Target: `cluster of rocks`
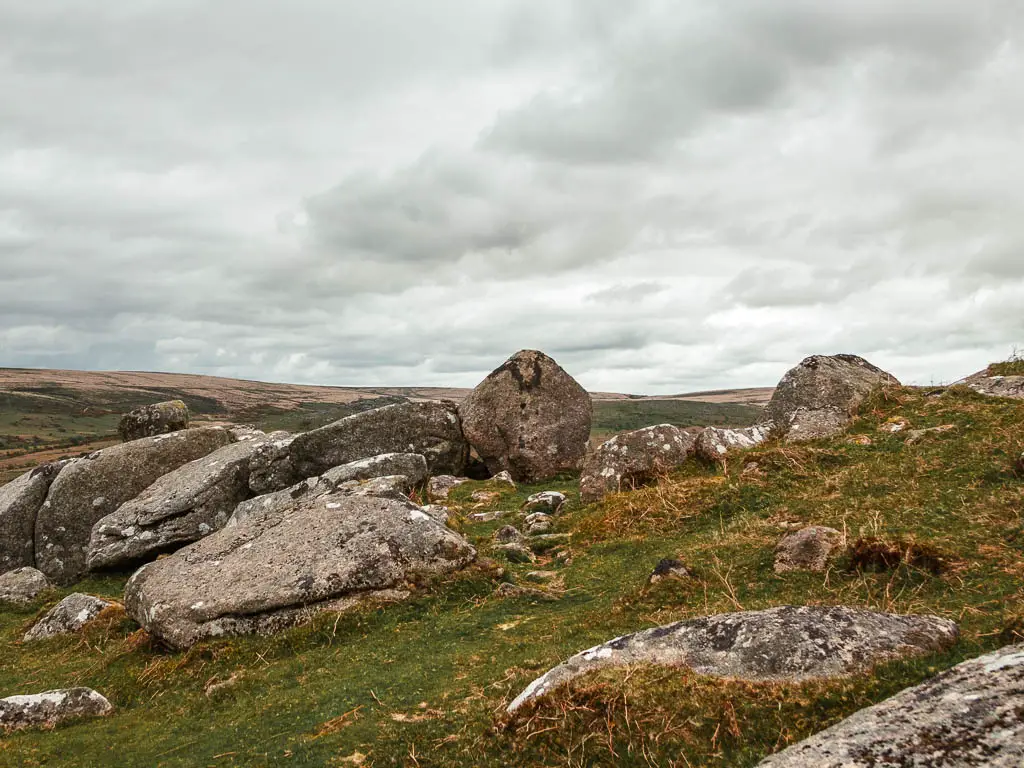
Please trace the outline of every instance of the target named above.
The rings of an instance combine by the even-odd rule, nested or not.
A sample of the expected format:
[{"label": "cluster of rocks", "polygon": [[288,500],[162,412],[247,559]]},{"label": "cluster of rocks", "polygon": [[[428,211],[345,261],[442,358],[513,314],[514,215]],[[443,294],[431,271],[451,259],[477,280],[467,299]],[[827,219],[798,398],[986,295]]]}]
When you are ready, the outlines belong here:
[{"label": "cluster of rocks", "polygon": [[858,356],[842,354],[833,356],[810,356],[784,375],[765,409],[763,422],[751,427],[735,429],[709,427],[696,432],[669,425],[658,425],[617,435],[586,455],[581,480],[581,496],[584,501],[597,501],[608,493],[632,489],[680,466],[692,456],[711,463],[723,461],[732,450],[752,448],[771,438],[794,443],[833,436],[844,430],[865,398],[878,388],[899,384],[894,377]]},{"label": "cluster of rocks", "polygon": [[565,494],[555,491],[545,491],[530,495],[519,511],[520,527],[509,524],[502,526],[493,534],[494,548],[512,563],[532,563],[536,560],[533,547],[548,548],[553,544],[559,544],[568,540],[568,534],[550,533],[557,517],[562,511],[567,501]]}]

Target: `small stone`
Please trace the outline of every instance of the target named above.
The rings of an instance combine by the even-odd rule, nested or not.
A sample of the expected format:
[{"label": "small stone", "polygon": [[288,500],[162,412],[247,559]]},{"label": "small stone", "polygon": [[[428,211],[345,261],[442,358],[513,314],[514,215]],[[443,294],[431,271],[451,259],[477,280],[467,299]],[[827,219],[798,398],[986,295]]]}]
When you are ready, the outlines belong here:
[{"label": "small stone", "polygon": [[531,563],[535,562],[535,557],[531,550],[526,547],[523,544],[516,542],[498,545],[494,548],[503,554],[511,563]]},{"label": "small stone", "polygon": [[841,532],[832,528],[821,526],[810,526],[785,536],[776,546],[774,570],[778,573],[801,570],[823,572],[829,560],[842,546],[843,536]]},{"label": "small stone", "polygon": [[691,575],[684,563],[677,559],[673,558],[662,558],[658,563],[647,579],[647,584],[652,586],[665,580],[671,579],[676,580],[683,580],[689,578]]},{"label": "small stone", "polygon": [[552,581],[558,577],[558,573],[553,571],[530,571],[525,574],[524,578],[528,581],[536,583],[544,583]]},{"label": "small stone", "polygon": [[493,537],[495,542],[500,544],[521,543],[525,540],[523,533],[513,526],[509,525],[505,525],[496,531]]},{"label": "small stone", "polygon": [[0,603],[28,604],[35,600],[39,595],[51,588],[51,584],[45,575],[40,571],[30,567],[21,567],[0,575]]},{"label": "small stone", "polygon": [[467,482],[470,482],[469,478],[457,477],[450,475],[441,475],[430,478],[428,482],[427,490],[428,498],[432,501],[443,501],[447,500],[451,491],[455,488]]},{"label": "small stone", "polygon": [[557,514],[561,511],[567,500],[566,495],[560,492],[554,491],[543,491],[538,493],[531,495],[522,506],[522,510],[529,512],[545,512],[551,515]]},{"label": "small stone", "polygon": [[26,633],[23,639],[27,642],[45,639],[59,635],[76,633],[108,607],[116,604],[96,597],[80,593],[74,593],[63,599]]},{"label": "small stone", "polygon": [[187,405],[182,400],[173,400],[140,407],[122,416],[118,429],[123,441],[130,441],[186,429],[189,425],[190,415]]},{"label": "small stone", "polygon": [[509,470],[503,470],[490,479],[491,483],[507,485],[513,489],[517,488]]},{"label": "small stone", "polygon": [[55,690],[33,695],[21,695],[0,699],[0,731],[8,732],[33,727],[52,727],[63,722],[79,718],[105,716],[114,709],[107,699],[95,691],[87,688],[73,688],[62,690]]},{"label": "small stone", "polygon": [[490,522],[499,519],[507,514],[507,511],[496,510],[491,511],[472,513],[468,515],[468,519],[475,522]]},{"label": "small stone", "polygon": [[525,531],[527,535],[533,535],[547,533],[551,528],[553,524],[553,520],[551,516],[542,512],[535,512],[526,516],[525,521]]}]

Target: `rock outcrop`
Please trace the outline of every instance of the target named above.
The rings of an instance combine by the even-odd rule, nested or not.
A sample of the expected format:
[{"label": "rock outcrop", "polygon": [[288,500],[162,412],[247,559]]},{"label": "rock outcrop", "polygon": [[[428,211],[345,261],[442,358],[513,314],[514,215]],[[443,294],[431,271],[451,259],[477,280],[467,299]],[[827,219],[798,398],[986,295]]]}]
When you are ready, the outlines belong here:
[{"label": "rock outcrop", "polygon": [[958,383],[965,385],[977,393],[990,396],[1018,399],[1024,399],[1024,375],[991,375],[987,369],[970,376]]},{"label": "rock outcrop", "polygon": [[43,464],[0,487],[0,574],[24,566],[35,566],[34,551],[34,534],[37,514],[45,500],[51,484],[66,462],[54,462]]},{"label": "rock outcrop", "polygon": [[105,609],[116,604],[97,597],[80,593],[73,593],[62,600],[42,617],[24,636],[24,641],[28,642],[45,639],[59,635],[76,633],[96,617]]},{"label": "rock outcrop", "polygon": [[580,481],[581,499],[587,503],[597,501],[609,493],[632,489],[654,480],[661,474],[680,466],[693,452],[695,440],[693,435],[675,426],[664,424],[618,434],[587,454]]},{"label": "rock outcrop", "polygon": [[140,407],[122,416],[118,429],[123,441],[129,441],[187,429],[190,421],[190,413],[186,404],[180,400],[173,400]]},{"label": "rock outcrop", "polygon": [[251,486],[256,493],[267,493],[285,489],[305,479],[321,475],[335,467],[385,454],[410,453],[423,455],[430,474],[459,474],[465,469],[470,447],[463,436],[456,405],[448,401],[425,401],[396,404],[357,413],[317,429],[269,444],[254,453]]},{"label": "rock outcrop", "polygon": [[107,699],[95,691],[87,688],[73,688],[69,689],[48,691],[40,694],[11,696],[0,700],[0,731],[8,732],[27,728],[40,727],[49,728],[70,720],[108,715],[114,709]]},{"label": "rock outcrop", "polygon": [[427,481],[429,470],[426,459],[423,455],[414,453],[388,453],[359,460],[327,470],[321,477],[336,486],[353,481],[361,481],[390,476],[404,476],[410,489],[421,485]]},{"label": "rock outcrop", "polygon": [[72,460],[62,469],[50,487],[46,500],[37,514],[35,533],[35,566],[57,583],[72,583],[86,571],[86,557],[93,525],[142,492],[162,476],[231,442],[232,438],[228,430],[218,427],[203,427],[144,438],[102,449],[84,458]]},{"label": "rock outcrop", "polygon": [[699,674],[752,681],[796,681],[839,677],[866,670],[881,661],[942,650],[958,640],[958,627],[951,621],[932,616],[906,616],[880,613],[848,607],[787,606],[758,611],[731,613],[689,620],[621,637],[577,654],[532,683],[507,707],[510,712],[585,673],[605,667],[644,664],[689,667]]},{"label": "rock outcrop", "polygon": [[551,358],[538,351],[527,350],[518,352],[481,382],[459,407],[465,435],[493,475],[507,470],[515,482],[537,482],[549,479],[561,472],[579,469],[585,454],[590,432],[593,408],[589,394]]},{"label": "rock outcrop", "polygon": [[832,528],[821,526],[810,526],[785,536],[778,544],[775,551],[774,569],[776,573],[803,570],[817,572],[825,571],[830,558],[836,554],[842,545],[843,537],[841,532]]},{"label": "rock outcrop", "polygon": [[86,563],[90,570],[121,567],[143,562],[197,540],[223,527],[237,505],[249,497],[249,464],[252,453],[260,443],[254,439],[227,445],[160,477],[137,497],[123,504],[114,512],[97,521],[92,529]]},{"label": "rock outcrop", "polygon": [[462,568],[475,558],[475,551],[460,535],[438,523],[411,502],[389,498],[337,493],[301,501],[283,514],[257,518],[221,530],[171,555],[141,567],[125,587],[126,611],[149,632],[172,647],[185,648],[207,637],[277,631],[322,610],[342,610],[369,599],[397,599],[405,595],[406,577],[413,572],[442,573]]},{"label": "rock outcrop", "polygon": [[1024,645],[1015,645],[963,663],[915,687],[906,690],[887,700],[859,712],[831,727],[761,762],[761,768],[884,768],[890,766],[905,768],[959,768],[966,766],[989,768],[1018,768],[1024,764]]},{"label": "rock outcrop", "polygon": [[555,515],[561,512],[568,499],[565,494],[557,491],[541,491],[528,497],[521,507],[522,510],[529,513],[538,512],[543,512],[551,515]]},{"label": "rock outcrop", "polygon": [[43,573],[32,567],[22,567],[0,574],[0,603],[27,604],[32,602],[41,594],[51,588],[51,583]]},{"label": "rock outcrop", "polygon": [[841,354],[832,356],[815,355],[805,359],[782,378],[765,410],[765,416],[774,426],[774,430],[788,442],[798,442],[833,436],[846,428],[860,404],[871,392],[880,387],[899,384],[896,378],[856,355]]},{"label": "rock outcrop", "polygon": [[707,427],[697,436],[694,446],[694,454],[707,462],[721,462],[731,451],[752,448],[762,443],[770,437],[772,430],[772,424],[763,424],[750,427],[730,429],[713,427]]}]

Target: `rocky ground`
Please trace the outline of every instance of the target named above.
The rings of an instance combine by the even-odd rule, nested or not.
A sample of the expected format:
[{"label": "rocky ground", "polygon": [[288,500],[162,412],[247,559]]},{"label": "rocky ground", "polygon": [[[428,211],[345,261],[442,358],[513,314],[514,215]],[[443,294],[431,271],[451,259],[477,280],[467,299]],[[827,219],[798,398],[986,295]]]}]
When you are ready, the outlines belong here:
[{"label": "rocky ground", "polygon": [[[1024,738],[1020,642],[1024,641],[1024,432],[1024,400],[988,395],[986,376],[950,389],[903,388],[857,357],[808,358],[781,382],[770,422],[737,433],[718,429],[695,439],[671,430],[647,431],[553,461],[540,450],[506,454],[489,439],[492,463],[511,471],[487,480],[443,480],[465,457],[448,410],[370,412],[302,439],[237,431],[198,460],[182,455],[148,488],[109,513],[112,497],[87,494],[94,544],[107,563],[112,541],[133,542],[123,567],[69,580],[41,546],[36,561],[59,585],[22,569],[0,577],[0,697],[0,765],[754,765],[776,752],[776,765],[1020,765]],[[0,500],[22,520],[67,468],[0,489]],[[527,386],[488,402],[494,425],[507,425],[517,411],[544,413],[543,392]],[[135,452],[176,458],[167,441],[143,437],[94,462],[132,474]],[[586,408],[573,410],[551,442],[584,440]],[[54,505],[38,512],[47,532],[61,528]],[[9,558],[25,558],[25,541],[7,537]],[[325,470],[310,454],[350,463]],[[360,444],[380,458],[355,459]]]}]

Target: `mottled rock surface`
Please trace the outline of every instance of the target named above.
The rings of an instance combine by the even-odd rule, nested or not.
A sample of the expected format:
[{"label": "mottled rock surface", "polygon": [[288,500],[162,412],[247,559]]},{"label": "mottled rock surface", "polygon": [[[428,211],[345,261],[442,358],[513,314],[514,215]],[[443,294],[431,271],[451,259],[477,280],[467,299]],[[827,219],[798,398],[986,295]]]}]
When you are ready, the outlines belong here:
[{"label": "mottled rock surface", "polygon": [[425,457],[420,454],[410,453],[390,453],[370,457],[332,468],[323,473],[322,478],[336,485],[350,481],[360,481],[389,476],[406,476],[410,488],[418,486],[427,480],[429,470]]},{"label": "mottled rock surface", "polygon": [[407,576],[413,572],[443,573],[462,568],[475,558],[475,551],[460,535],[438,523],[410,501],[337,493],[302,501],[282,515],[256,519],[217,532],[168,557],[143,566],[125,586],[126,611],[150,633],[173,647],[183,648],[207,637],[273,631],[289,626],[319,610],[341,609],[369,598],[393,599],[403,594]]},{"label": "mottled rock surface", "polygon": [[190,421],[190,413],[186,404],[180,400],[173,400],[140,407],[122,416],[118,429],[123,441],[129,441],[187,429]]},{"label": "mottled rock surface", "polygon": [[530,513],[535,512],[543,512],[551,515],[555,515],[559,513],[565,505],[567,498],[565,494],[557,491],[541,491],[528,497],[522,506],[522,510]]},{"label": "mottled rock surface", "polygon": [[299,475],[291,460],[290,449],[294,436],[287,434],[278,434],[257,446],[250,457],[249,476],[250,489],[257,495],[267,494],[288,488],[305,479]]},{"label": "mottled rock surface", "polygon": [[663,558],[656,565],[648,577],[647,582],[648,586],[652,586],[667,580],[673,579],[678,580],[685,580],[691,576],[690,572],[683,562],[675,558]]},{"label": "mottled rock surface", "polygon": [[871,392],[880,387],[899,384],[896,378],[856,355],[841,354],[833,356],[811,356],[786,373],[778,385],[765,410],[765,417],[774,424],[775,431],[788,442],[797,442],[833,436],[846,428],[860,404]]},{"label": "mottled rock surface", "polygon": [[113,709],[108,700],[95,691],[87,688],[73,688],[69,689],[48,691],[40,694],[11,696],[0,700],[0,731],[11,731],[35,727],[51,727],[70,720],[108,715]]},{"label": "mottled rock surface", "polygon": [[34,534],[37,514],[43,503],[51,485],[65,462],[54,462],[41,465],[0,487],[0,573],[24,566],[34,566]]},{"label": "mottled rock surface", "polygon": [[538,351],[524,350],[515,354],[480,383],[459,407],[465,435],[493,475],[508,470],[515,482],[540,482],[563,472],[579,469],[585,454],[590,432],[593,408],[589,394],[551,358]]},{"label": "mottled rock surface", "polygon": [[438,475],[429,479],[427,489],[428,498],[432,501],[446,501],[453,489],[465,483],[470,482],[470,478],[458,477],[451,475]]},{"label": "mottled rock surface", "polygon": [[500,528],[494,533],[493,538],[495,542],[500,544],[521,543],[525,540],[525,535],[512,525],[505,525]]},{"label": "mottled rock surface", "polygon": [[249,466],[251,455],[260,443],[255,439],[227,445],[160,477],[138,496],[122,505],[114,512],[97,521],[92,530],[86,566],[91,570],[124,566],[153,559],[158,555],[181,547],[222,528],[238,504],[250,497]]},{"label": "mottled rock surface", "polygon": [[291,462],[300,479],[320,475],[334,467],[387,453],[415,453],[425,457],[430,474],[459,474],[464,470],[469,452],[469,447],[463,435],[456,406],[450,401],[427,401],[397,404],[358,413],[314,430],[295,436],[288,449]]},{"label": "mottled rock surface", "polygon": [[785,536],[778,544],[775,551],[774,569],[776,573],[803,570],[817,572],[823,572],[826,568],[830,558],[837,554],[843,543],[843,534],[835,529],[822,526],[810,526]]},{"label": "mottled rock surface", "polygon": [[693,435],[675,426],[664,424],[622,433],[613,437],[588,454],[584,464],[580,482],[581,497],[584,502],[594,502],[609,493],[631,489],[652,481],[659,475],[681,465],[693,452],[695,440]]},{"label": "mottled rock surface", "polygon": [[767,423],[750,427],[733,429],[710,427],[705,428],[697,437],[694,444],[694,454],[704,460],[710,462],[718,462],[725,458],[730,451],[752,448],[762,443],[770,437],[773,426]]},{"label": "mottled rock surface", "polygon": [[233,438],[227,430],[219,427],[203,427],[138,439],[100,450],[86,457],[68,462],[51,485],[46,500],[37,514],[35,534],[35,566],[58,583],[72,583],[86,571],[86,558],[93,525],[142,492],[162,476],[231,442]]},{"label": "mottled rock surface", "polygon": [[689,667],[699,674],[753,681],[781,680],[790,681],[840,677],[865,670],[882,661],[941,650],[955,643],[959,635],[956,623],[933,616],[901,616],[845,607],[787,606],[758,611],[748,611],[693,619],[620,637],[577,654],[532,683],[509,705],[509,713],[586,672],[606,667],[645,664]]},{"label": "mottled rock surface", "polygon": [[26,604],[32,602],[41,594],[51,588],[51,584],[43,573],[32,567],[22,567],[0,574],[0,603]]},{"label": "mottled rock surface", "polygon": [[116,604],[97,597],[80,593],[74,593],[63,599],[40,619],[23,637],[26,642],[44,639],[60,635],[77,633],[105,609]]},{"label": "mottled rock surface", "polygon": [[915,687],[908,689],[885,701],[856,713],[832,727],[790,747],[760,763],[763,768],[960,768],[966,766],[990,768],[1018,768],[1024,765],[1024,645],[1015,645],[963,663]]},{"label": "mottled rock surface", "polygon": [[968,377],[960,382],[976,392],[990,396],[1024,399],[1024,376],[1020,375],[996,376],[989,375],[987,369]]},{"label": "mottled rock surface", "polygon": [[524,521],[524,528],[527,535],[534,535],[546,533],[553,527],[553,518],[548,514],[541,512],[536,512],[527,515]]}]

